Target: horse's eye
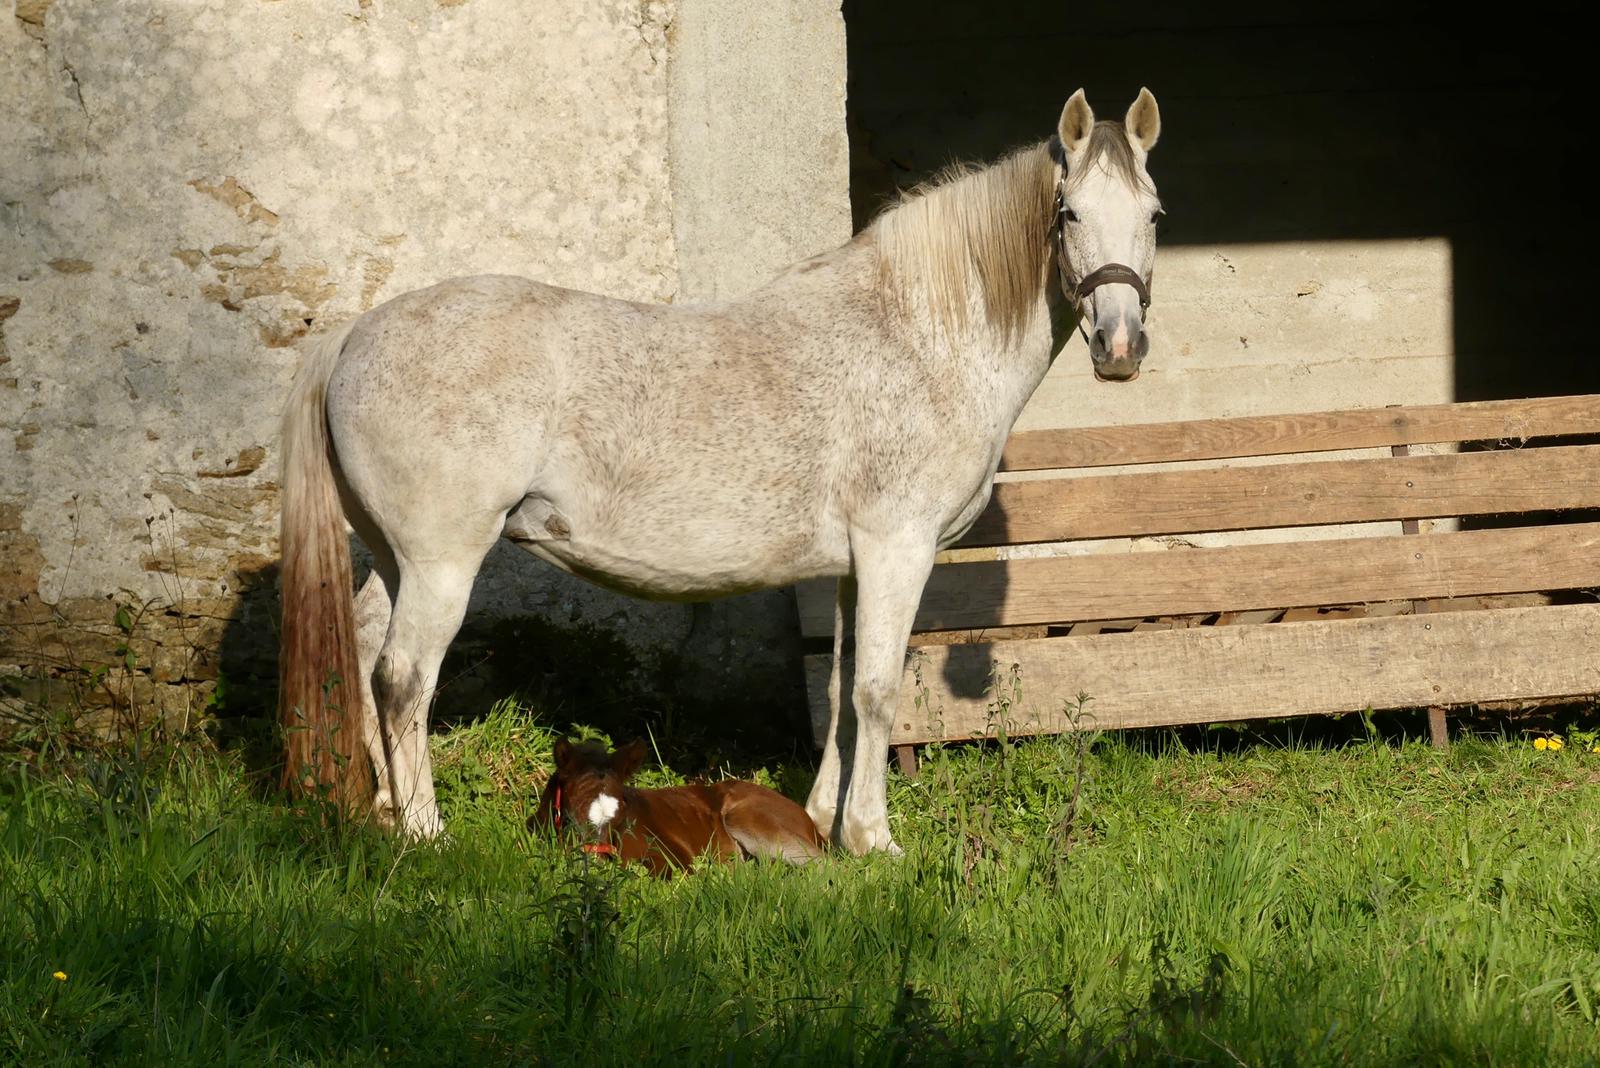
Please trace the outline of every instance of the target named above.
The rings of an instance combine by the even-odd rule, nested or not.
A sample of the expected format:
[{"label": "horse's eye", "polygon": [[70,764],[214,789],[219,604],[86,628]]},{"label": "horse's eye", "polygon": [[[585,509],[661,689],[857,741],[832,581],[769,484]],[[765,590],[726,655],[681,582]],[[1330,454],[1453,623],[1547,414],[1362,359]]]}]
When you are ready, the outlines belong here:
[{"label": "horse's eye", "polygon": [[1066,221],[1070,223],[1077,223],[1079,219],[1078,215],[1069,207],[1063,207],[1063,215]]},{"label": "horse's eye", "polygon": [[1158,208],[1150,215],[1150,223],[1153,225],[1157,224],[1159,217],[1165,213],[1163,209]]}]

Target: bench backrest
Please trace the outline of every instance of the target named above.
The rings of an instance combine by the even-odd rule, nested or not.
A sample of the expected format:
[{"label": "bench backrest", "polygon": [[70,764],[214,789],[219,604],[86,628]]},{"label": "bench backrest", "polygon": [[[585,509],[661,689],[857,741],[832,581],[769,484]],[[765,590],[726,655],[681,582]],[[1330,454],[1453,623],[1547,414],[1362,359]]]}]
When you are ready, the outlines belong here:
[{"label": "bench backrest", "polygon": [[[1291,714],[1578,695],[1600,691],[1599,606],[1585,603],[1440,614],[1064,637],[1041,636],[1073,623],[1355,604],[1412,602],[1534,592],[1548,593],[1600,587],[1600,522],[1551,522],[1551,514],[1600,508],[1600,446],[1550,440],[1600,435],[1600,396],[1577,396],[1016,433],[1007,445],[992,502],[960,544],[936,566],[918,610],[914,656],[893,739],[899,744],[989,733],[1000,716],[1012,733],[1061,729],[1061,703],[1086,692],[1097,727],[1136,726]],[[1187,548],[1182,536],[1400,520],[1405,534],[1331,537]],[[825,639],[833,625],[831,581],[800,589],[802,634]],[[813,721],[826,724],[827,653],[807,658]],[[1170,550],[1089,552],[1077,541],[1167,536]],[[1418,534],[1416,520],[1498,517],[1484,529]],[[1058,555],[976,560],[1046,544]],[[1460,451],[1408,456],[1417,445],[1461,446]],[[1235,461],[1231,466],[1173,468],[1198,461]],[[1377,449],[1356,458],[1308,455]]]}]

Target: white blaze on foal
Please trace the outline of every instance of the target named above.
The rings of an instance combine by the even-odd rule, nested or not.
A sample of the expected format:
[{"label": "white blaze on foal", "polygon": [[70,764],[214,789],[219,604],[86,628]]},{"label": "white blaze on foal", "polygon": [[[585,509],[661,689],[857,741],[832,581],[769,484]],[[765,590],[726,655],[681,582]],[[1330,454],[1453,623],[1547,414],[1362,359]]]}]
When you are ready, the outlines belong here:
[{"label": "white blaze on foal", "polygon": [[596,797],[589,806],[586,815],[588,823],[597,830],[603,831],[616,814],[620,805],[619,798],[603,793]]}]

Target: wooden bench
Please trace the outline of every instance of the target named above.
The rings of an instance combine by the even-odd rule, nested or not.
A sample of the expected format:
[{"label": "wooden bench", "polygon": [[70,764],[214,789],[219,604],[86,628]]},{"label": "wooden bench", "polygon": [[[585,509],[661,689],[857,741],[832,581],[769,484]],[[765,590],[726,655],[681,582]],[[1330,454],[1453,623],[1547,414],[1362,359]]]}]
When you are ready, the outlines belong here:
[{"label": "wooden bench", "polygon": [[[1431,708],[1435,743],[1444,744],[1444,708],[1493,702],[1581,697],[1600,692],[1600,523],[1572,512],[1600,508],[1600,444],[1549,440],[1600,435],[1600,396],[1592,395],[1017,433],[1008,443],[991,503],[962,542],[939,557],[919,608],[892,740],[905,768],[913,744],[989,736],[1001,725],[1011,735],[1185,724],[1411,707]],[[831,634],[834,583],[826,580],[799,588],[802,634],[819,650]],[[831,651],[806,657],[807,687],[816,742],[825,735]],[[1272,531],[1247,543],[1193,547],[1224,532]],[[1288,532],[1287,528],[1381,523],[1386,526]],[[1459,520],[1429,526],[1462,528],[1419,532],[1419,520]],[[1080,720],[1069,709],[1080,693],[1090,698]],[[1443,446],[1424,456],[1409,453],[1412,446]]]}]

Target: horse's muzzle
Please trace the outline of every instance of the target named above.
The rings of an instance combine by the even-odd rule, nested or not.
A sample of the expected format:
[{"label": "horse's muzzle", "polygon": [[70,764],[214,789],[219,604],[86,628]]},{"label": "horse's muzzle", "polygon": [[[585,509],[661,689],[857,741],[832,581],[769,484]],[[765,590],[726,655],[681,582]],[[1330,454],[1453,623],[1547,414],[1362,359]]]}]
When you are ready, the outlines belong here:
[{"label": "horse's muzzle", "polygon": [[1095,364],[1094,373],[1096,379],[1103,382],[1130,382],[1138,379],[1140,372],[1139,361],[1134,359],[1116,361],[1109,360],[1102,364]]},{"label": "horse's muzzle", "polygon": [[1149,340],[1140,317],[1130,316],[1108,316],[1097,326],[1089,340],[1089,352],[1096,377],[1102,381],[1131,381],[1138,376],[1141,363],[1149,348]]}]

